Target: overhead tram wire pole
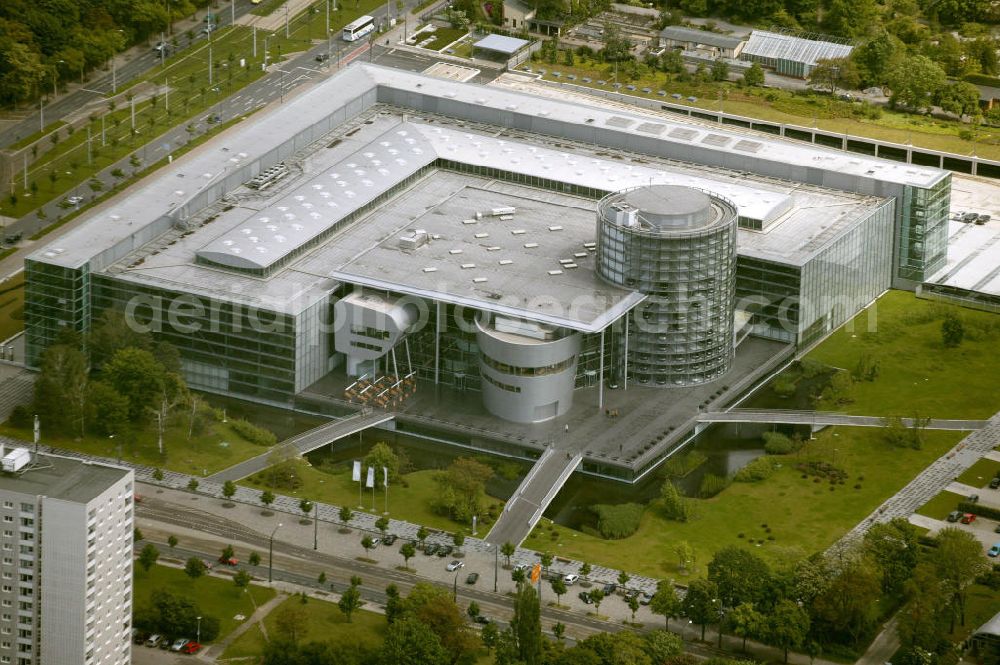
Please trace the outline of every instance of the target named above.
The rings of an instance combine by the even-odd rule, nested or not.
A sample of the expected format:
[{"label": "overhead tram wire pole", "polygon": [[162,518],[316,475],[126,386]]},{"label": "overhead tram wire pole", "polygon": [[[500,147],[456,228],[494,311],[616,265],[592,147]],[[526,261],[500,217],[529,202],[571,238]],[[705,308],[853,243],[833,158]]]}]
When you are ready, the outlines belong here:
[{"label": "overhead tram wire pole", "polygon": [[268,584],[272,583],[273,577],[273,542],[275,534],[281,527],[283,523],[278,523],[276,527],[272,531],[269,538],[269,549],[268,572]]}]

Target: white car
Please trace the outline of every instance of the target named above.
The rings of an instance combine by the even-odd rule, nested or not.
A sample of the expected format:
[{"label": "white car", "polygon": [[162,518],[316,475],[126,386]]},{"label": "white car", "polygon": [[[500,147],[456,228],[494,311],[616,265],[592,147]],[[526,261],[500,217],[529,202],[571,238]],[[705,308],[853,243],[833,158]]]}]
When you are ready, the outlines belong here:
[{"label": "white car", "polygon": [[181,638],[176,640],[171,646],[169,650],[176,652],[180,652],[189,641],[187,638]]},{"label": "white car", "polygon": [[73,205],[77,205],[83,202],[84,200],[82,196],[72,196],[67,199],[69,204]]},{"label": "white car", "polygon": [[563,581],[567,586],[572,585],[578,581],[580,575],[571,573],[564,576]]},{"label": "white car", "polygon": [[453,572],[459,569],[464,567],[464,562],[456,560],[451,561],[446,567],[448,572]]}]

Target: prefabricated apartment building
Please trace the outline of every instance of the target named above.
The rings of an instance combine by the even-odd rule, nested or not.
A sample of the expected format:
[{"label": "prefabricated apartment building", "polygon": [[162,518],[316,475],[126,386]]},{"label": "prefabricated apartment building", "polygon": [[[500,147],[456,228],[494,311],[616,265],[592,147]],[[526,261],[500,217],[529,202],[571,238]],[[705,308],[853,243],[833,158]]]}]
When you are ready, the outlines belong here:
[{"label": "prefabricated apartment building", "polygon": [[80,227],[32,254],[26,261],[26,354],[32,368],[65,327],[85,333],[108,307],[123,310],[179,349],[186,380],[195,388],[282,404],[332,372],[351,377],[404,376],[466,392],[502,422],[539,423],[563,416],[578,388],[624,382],[638,389],[674,388],[724,379],[736,346],[749,334],[803,346],[821,339],[891,287],[914,288],[945,264],[951,175],[944,170],[877,159],[721,126],[553,100],[497,87],[468,84],[357,62],[299,97],[249,118],[151,177],[128,194],[93,211]]}]

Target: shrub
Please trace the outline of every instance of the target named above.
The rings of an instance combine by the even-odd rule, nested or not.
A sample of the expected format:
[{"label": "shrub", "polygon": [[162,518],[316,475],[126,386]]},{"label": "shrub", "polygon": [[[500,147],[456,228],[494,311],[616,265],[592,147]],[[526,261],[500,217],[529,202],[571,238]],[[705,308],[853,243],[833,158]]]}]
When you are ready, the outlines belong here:
[{"label": "shrub", "polygon": [[799,446],[789,437],[779,432],[765,432],[762,436],[765,442],[765,451],[771,455],[784,455],[797,451]]},{"label": "shrub", "polygon": [[627,503],[615,505],[599,504],[592,506],[591,510],[598,516],[598,530],[603,537],[609,539],[619,539],[627,537],[637,532],[645,506],[634,503]]},{"label": "shrub", "polygon": [[711,474],[705,474],[701,481],[699,488],[699,496],[703,498],[709,498],[716,495],[726,488],[731,483],[728,477]]},{"label": "shrub", "polygon": [[776,468],[777,462],[772,458],[766,455],[757,458],[753,460],[741,469],[733,476],[733,480],[737,482],[755,482],[763,480],[771,476]]},{"label": "shrub", "polygon": [[257,445],[268,446],[275,444],[277,442],[277,438],[274,433],[266,429],[253,424],[243,418],[229,421],[233,429],[239,435],[246,440]]},{"label": "shrub", "polygon": [[829,370],[828,366],[821,362],[810,358],[803,358],[799,364],[803,377],[809,379],[813,378]]},{"label": "shrub", "polygon": [[23,429],[31,427],[33,423],[33,415],[31,409],[25,405],[17,405],[12,411],[9,418],[9,424],[16,428]]},{"label": "shrub", "polygon": [[782,375],[776,378],[773,383],[772,386],[773,391],[780,397],[785,398],[793,396],[796,390],[796,382],[790,377]]}]

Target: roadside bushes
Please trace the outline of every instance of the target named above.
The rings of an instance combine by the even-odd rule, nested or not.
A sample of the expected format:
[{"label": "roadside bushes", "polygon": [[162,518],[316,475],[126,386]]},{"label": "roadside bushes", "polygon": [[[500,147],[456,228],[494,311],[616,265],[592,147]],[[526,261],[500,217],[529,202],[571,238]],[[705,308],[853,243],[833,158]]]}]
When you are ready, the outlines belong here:
[{"label": "roadside bushes", "polygon": [[634,534],[639,528],[641,518],[644,511],[644,506],[636,503],[625,503],[616,505],[598,504],[591,507],[598,519],[597,528],[603,538],[610,539],[622,539]]},{"label": "roadside bushes", "polygon": [[264,446],[269,446],[273,445],[277,442],[277,438],[275,434],[268,430],[253,424],[244,419],[235,419],[229,421],[234,431],[243,438],[254,444]]}]

